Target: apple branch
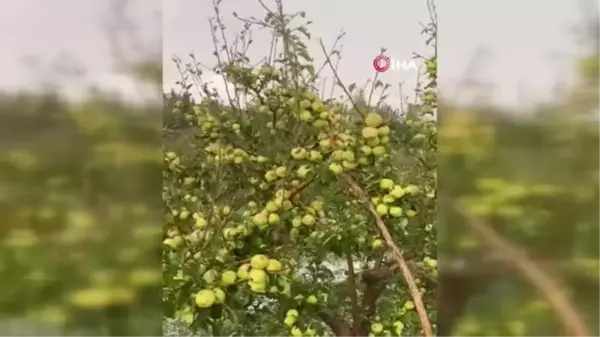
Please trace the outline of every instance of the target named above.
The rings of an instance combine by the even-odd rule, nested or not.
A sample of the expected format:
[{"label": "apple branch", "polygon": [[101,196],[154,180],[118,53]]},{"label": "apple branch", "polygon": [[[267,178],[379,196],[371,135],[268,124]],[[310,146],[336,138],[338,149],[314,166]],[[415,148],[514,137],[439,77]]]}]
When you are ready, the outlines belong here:
[{"label": "apple branch", "polygon": [[373,215],[377,226],[388,246],[391,249],[395,259],[402,272],[404,278],[409,288],[410,293],[414,303],[421,323],[424,336],[429,337],[433,335],[431,324],[427,312],[423,303],[421,295],[411,271],[402,253],[395,243],[387,227],[371,202],[368,195],[364,191],[352,177],[346,173],[341,176],[344,180],[351,188],[357,196],[368,208]]},{"label": "apple branch", "polygon": [[487,244],[491,248],[499,253],[498,256],[515,267],[520,272],[524,278],[541,291],[553,308],[556,314],[562,322],[566,332],[573,336],[590,336],[589,330],[584,320],[575,307],[552,277],[532,260],[528,255],[509,243],[500,236],[491,228],[479,219],[470,214],[460,202],[454,202],[453,207],[466,221],[466,225],[479,235]]}]

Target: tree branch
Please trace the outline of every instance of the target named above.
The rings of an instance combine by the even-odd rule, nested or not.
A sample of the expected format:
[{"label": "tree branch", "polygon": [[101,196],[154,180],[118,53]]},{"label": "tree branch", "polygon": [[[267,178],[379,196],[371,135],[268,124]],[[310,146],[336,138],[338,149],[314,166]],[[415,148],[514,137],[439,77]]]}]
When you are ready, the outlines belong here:
[{"label": "tree branch", "polygon": [[478,234],[487,244],[491,248],[499,253],[498,256],[508,263],[512,264],[522,275],[526,279],[533,285],[540,290],[552,306],[556,314],[562,322],[566,332],[573,336],[590,336],[589,330],[584,320],[577,310],[559,286],[552,278],[549,274],[540,267],[526,254],[500,237],[495,231],[486,224],[472,215],[467,211],[465,206],[458,202],[454,202],[452,206],[466,221],[466,225]]},{"label": "tree branch", "polygon": [[402,271],[405,280],[408,285],[410,293],[416,308],[421,324],[424,336],[429,337],[433,335],[431,324],[420,293],[413,276],[402,253],[395,243],[387,227],[371,202],[368,196],[351,176],[343,173],[342,178],[351,188],[357,196],[368,208],[373,215],[377,226],[388,246],[392,251],[393,255]]}]

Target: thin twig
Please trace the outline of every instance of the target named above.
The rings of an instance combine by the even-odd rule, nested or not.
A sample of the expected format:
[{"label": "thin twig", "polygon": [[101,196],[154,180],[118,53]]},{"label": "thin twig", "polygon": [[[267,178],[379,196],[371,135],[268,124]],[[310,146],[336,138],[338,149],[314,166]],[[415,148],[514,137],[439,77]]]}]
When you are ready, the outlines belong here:
[{"label": "thin twig", "polygon": [[454,202],[453,207],[466,221],[465,224],[478,234],[490,247],[498,252],[498,256],[502,258],[505,262],[513,264],[522,275],[526,279],[533,285],[540,290],[552,306],[556,314],[561,320],[566,332],[573,336],[590,336],[589,330],[584,320],[577,310],[557,283],[553,280],[551,276],[539,266],[526,254],[505,240],[486,224],[472,215],[467,211],[465,206],[458,202]]},{"label": "thin twig", "polygon": [[347,174],[343,174],[342,177],[345,181],[354,191],[357,196],[368,208],[373,215],[377,226],[388,246],[391,250],[403,274],[404,279],[408,285],[410,293],[420,320],[424,336],[427,337],[433,336],[432,327],[419,290],[412,273],[402,253],[395,243],[387,227],[380,216],[377,212],[375,207],[371,202],[368,195],[364,191],[352,177]]}]

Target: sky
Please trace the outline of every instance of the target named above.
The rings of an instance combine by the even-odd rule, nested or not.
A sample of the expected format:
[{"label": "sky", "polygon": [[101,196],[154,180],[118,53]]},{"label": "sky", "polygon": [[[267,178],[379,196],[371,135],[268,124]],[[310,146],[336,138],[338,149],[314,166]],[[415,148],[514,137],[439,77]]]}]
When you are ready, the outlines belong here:
[{"label": "sky", "polygon": [[[474,100],[481,91],[466,90],[468,83],[483,80],[492,91],[486,98],[494,102],[507,105],[528,104],[552,97],[552,87],[559,82],[568,82],[573,60],[579,51],[573,29],[581,16],[577,1],[517,0],[491,1],[469,0],[437,1],[439,24],[439,75],[441,92],[455,100],[464,101]],[[130,97],[143,95],[132,79],[111,70],[110,47],[102,24],[111,16],[110,1],[70,0],[22,0],[1,2],[0,7],[0,44],[4,50],[0,54],[0,89],[11,90],[36,87],[45,78],[54,75],[48,69],[58,60],[73,59],[87,72],[77,80],[65,80],[61,87],[69,95],[80,95],[87,84],[95,84],[104,88],[116,88]],[[372,60],[383,46],[392,59],[407,60],[415,53],[428,54],[419,23],[427,23],[429,19],[426,3],[422,0],[341,1],[285,0],[284,5],[287,12],[306,11],[307,19],[313,21],[311,31],[313,38],[308,44],[310,52],[319,65],[324,59],[318,43],[320,37],[330,49],[339,31],[345,32],[339,71],[342,81],[347,84],[355,82],[360,86],[374,75]],[[212,0],[131,0],[130,14],[146,44],[163,46],[164,87],[167,91],[180,76],[171,59],[175,54],[189,62],[187,55],[192,52],[203,64],[214,65],[212,42],[207,20],[213,13]],[[232,14],[233,10],[243,17],[263,17],[265,12],[256,0],[223,0],[222,11],[230,40],[242,25]],[[397,83],[403,83],[403,94],[407,95],[414,86],[417,75],[414,69],[381,73],[379,79],[394,86],[390,98],[392,104],[401,100]],[[256,30],[250,54],[252,60],[259,61],[266,53],[270,42],[268,33]],[[206,73],[207,79],[222,87],[215,75]],[[37,57],[38,68],[31,67],[32,56]],[[332,82],[331,73],[327,73],[328,83]],[[157,14],[162,9],[162,20]]]}]

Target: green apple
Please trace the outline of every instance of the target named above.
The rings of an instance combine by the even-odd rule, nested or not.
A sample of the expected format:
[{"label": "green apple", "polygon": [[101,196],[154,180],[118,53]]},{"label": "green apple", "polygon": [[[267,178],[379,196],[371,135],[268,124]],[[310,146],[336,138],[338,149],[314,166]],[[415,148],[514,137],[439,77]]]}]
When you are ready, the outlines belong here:
[{"label": "green apple", "polygon": [[297,216],[292,219],[292,226],[296,228],[301,226],[302,224],[302,218],[299,216]]},{"label": "green apple", "polygon": [[278,224],[280,222],[280,218],[278,214],[276,213],[270,213],[268,217],[268,223],[272,225],[274,224]]},{"label": "green apple", "polygon": [[268,182],[272,182],[278,179],[279,177],[276,171],[274,170],[269,170],[265,175],[265,180]]},{"label": "green apple", "polygon": [[259,228],[267,224],[268,218],[267,214],[263,212],[262,212],[255,214],[252,220],[253,220],[253,224],[259,227]]},{"label": "green apple", "polygon": [[366,145],[365,145],[360,148],[363,154],[368,156],[369,155],[372,153],[372,148],[370,146]]},{"label": "green apple", "polygon": [[404,324],[400,321],[395,321],[393,324],[396,335],[401,336],[404,329]]},{"label": "green apple", "polygon": [[270,272],[278,272],[282,270],[283,268],[281,262],[275,259],[269,259],[268,262],[268,266],[267,264],[266,270]]},{"label": "green apple", "polygon": [[385,195],[382,199],[383,203],[388,204],[394,203],[396,200],[396,198],[389,194],[387,195]]},{"label": "green apple", "polygon": [[303,335],[302,331],[297,327],[293,327],[290,332],[291,336],[296,337],[302,337]]},{"label": "green apple", "polygon": [[284,320],[284,324],[289,327],[292,327],[296,322],[296,317],[290,316],[286,316],[286,318]]},{"label": "green apple", "polygon": [[248,283],[252,292],[259,293],[265,293],[266,291],[266,283],[264,282],[259,282],[249,281]]},{"label": "green apple", "polygon": [[412,217],[416,216],[417,212],[414,210],[410,209],[406,211],[407,218],[408,217]]},{"label": "green apple", "polygon": [[355,169],[358,165],[358,163],[357,162],[344,160],[342,163],[342,165],[344,168],[351,169]]},{"label": "green apple", "polygon": [[285,177],[287,172],[287,168],[284,166],[280,166],[275,169],[276,176],[277,175],[279,177]]},{"label": "green apple", "polygon": [[303,110],[300,114],[300,120],[304,122],[311,122],[314,118],[311,113],[307,110]]},{"label": "green apple", "polygon": [[287,311],[286,316],[290,316],[295,318],[299,317],[299,312],[295,309],[291,309]]},{"label": "green apple", "polygon": [[391,208],[390,206],[389,214],[393,217],[401,217],[403,212],[401,207],[396,206],[392,206]]},{"label": "green apple", "polygon": [[265,209],[269,212],[276,212],[279,208],[279,207],[276,202],[272,201],[270,201],[266,204]]},{"label": "green apple", "polygon": [[269,263],[269,259],[266,255],[260,254],[256,254],[251,258],[250,263],[252,268],[257,270],[261,270],[266,268],[267,267]]},{"label": "green apple", "polygon": [[215,293],[211,290],[202,289],[204,290],[200,290],[194,297],[194,300],[197,306],[201,308],[208,308],[212,306],[216,301],[216,297]]},{"label": "green apple", "polygon": [[414,302],[413,302],[409,300],[405,302],[403,307],[407,310],[411,310],[415,308],[415,306]]},{"label": "green apple", "polygon": [[308,154],[307,150],[303,148],[299,148],[299,147],[291,150],[291,155],[294,159],[299,160],[305,159]]},{"label": "green apple", "polygon": [[380,188],[384,190],[389,190],[393,188],[394,186],[394,181],[386,178],[387,179],[381,179],[379,183]]},{"label": "green apple", "polygon": [[348,161],[353,162],[355,161],[355,156],[354,152],[348,150],[343,152],[343,159]]},{"label": "green apple", "polygon": [[382,116],[375,112],[370,112],[372,113],[368,113],[364,120],[365,124],[369,127],[375,128],[379,126],[383,123],[383,120]]},{"label": "green apple", "polygon": [[314,216],[310,214],[307,214],[302,217],[302,224],[309,226],[311,226],[315,224],[316,220]]},{"label": "green apple", "polygon": [[221,276],[221,285],[225,287],[235,284],[237,277],[236,272],[230,270],[226,270],[228,271],[223,272]]},{"label": "green apple", "polygon": [[414,195],[419,193],[420,192],[420,188],[418,186],[414,185],[407,185],[405,189],[408,194]]},{"label": "green apple", "polygon": [[323,156],[321,152],[315,150],[311,150],[308,157],[310,158],[308,159],[314,162],[317,162],[322,160],[323,158]]},{"label": "green apple", "polygon": [[316,296],[312,295],[311,295],[306,299],[306,303],[311,304],[317,304],[318,302],[318,300]]},{"label": "green apple", "polygon": [[380,333],[382,332],[384,328],[382,324],[378,323],[373,323],[371,326],[371,331],[376,334]]},{"label": "green apple", "polygon": [[376,157],[381,157],[387,153],[387,149],[383,146],[379,145],[380,146],[375,146],[373,149],[373,155]]},{"label": "green apple", "polygon": [[343,159],[344,161],[344,153],[346,153],[342,150],[335,150],[331,155],[331,160],[337,162],[341,162]]},{"label": "green apple", "polygon": [[262,269],[251,269],[249,272],[249,277],[250,281],[258,283],[266,283],[266,279],[267,275],[265,271]]},{"label": "green apple", "polygon": [[249,274],[249,270],[251,266],[250,264],[246,263],[247,264],[242,264],[238,269],[237,273],[237,277],[243,280],[246,280],[250,278]]},{"label": "green apple", "polygon": [[373,249],[378,249],[382,247],[383,247],[384,243],[381,239],[377,239],[373,241],[371,246],[372,246]]},{"label": "green apple", "polygon": [[398,199],[405,195],[406,192],[405,191],[401,186],[397,185],[392,188],[392,190],[388,193]]},{"label": "green apple", "polygon": [[363,138],[368,139],[373,139],[378,137],[378,131],[376,128],[370,127],[366,127],[362,129],[362,134]]},{"label": "green apple", "polygon": [[319,143],[320,148],[323,150],[327,150],[331,148],[331,143],[329,139],[322,139]]},{"label": "green apple", "polygon": [[226,295],[224,291],[220,288],[216,288],[212,290],[214,292],[215,296],[215,303],[222,303],[225,301]]},{"label": "green apple", "polygon": [[343,170],[343,166],[337,163],[332,163],[329,165],[329,169],[333,174],[338,175],[342,173],[344,169]]},{"label": "green apple", "polygon": [[230,214],[231,213],[231,209],[230,206],[225,206],[221,209],[221,213],[226,216]]},{"label": "green apple", "polygon": [[378,135],[381,136],[388,136],[390,134],[390,130],[389,126],[385,125],[378,128]]},{"label": "green apple", "polygon": [[378,204],[376,208],[377,213],[381,216],[383,216],[387,215],[389,210],[387,205],[386,205],[382,203],[380,204]]}]

